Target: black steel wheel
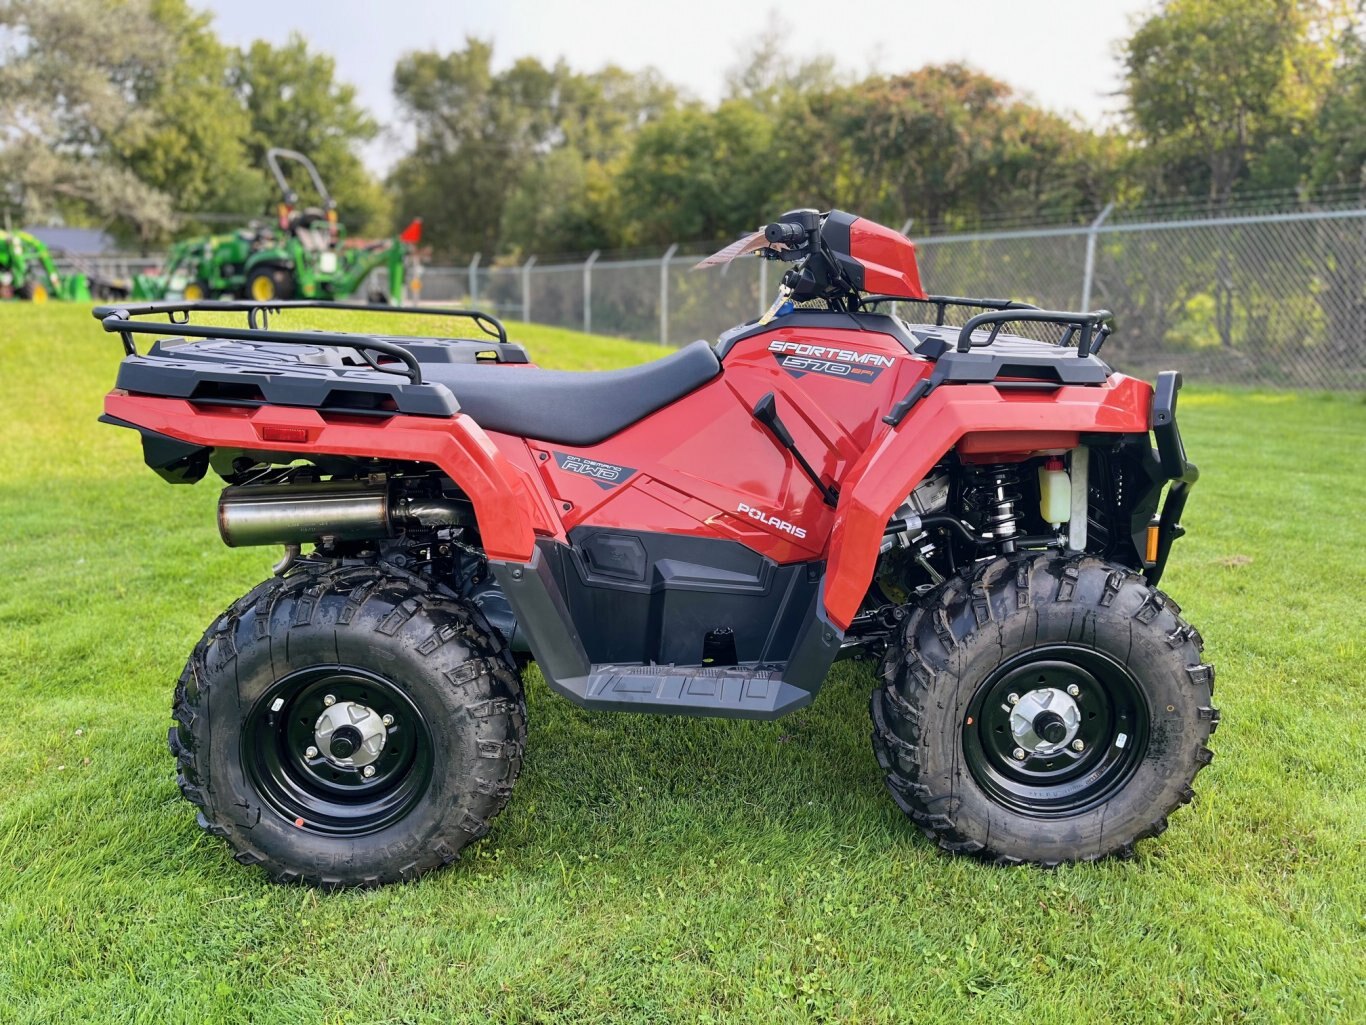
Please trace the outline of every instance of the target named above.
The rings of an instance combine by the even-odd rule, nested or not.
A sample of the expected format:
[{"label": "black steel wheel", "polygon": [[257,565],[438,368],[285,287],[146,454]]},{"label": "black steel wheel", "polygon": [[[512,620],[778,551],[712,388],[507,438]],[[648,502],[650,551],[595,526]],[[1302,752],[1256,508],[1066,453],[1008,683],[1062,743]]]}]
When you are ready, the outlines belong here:
[{"label": "black steel wheel", "polygon": [[243,767],[254,786],[275,811],[305,830],[336,836],[358,836],[374,832],[403,818],[424,795],[433,774],[434,750],[432,731],[420,708],[393,681],[357,666],[315,666],[287,675],[258,699],[249,713],[241,735]]},{"label": "black steel wheel", "polygon": [[388,565],[345,565],[310,560],[259,586],[224,613],[195,649],[177,687],[169,743],[178,763],[180,792],[200,809],[200,827],[226,840],[240,863],[261,865],[275,881],[308,883],[328,888],[369,885],[412,879],[454,860],[462,848],[485,833],[510,796],[525,745],[525,708],[515,664],[503,641],[478,610],[427,579]]},{"label": "black steel wheel", "polygon": [[1206,743],[1219,721],[1211,702],[1214,670],[1202,661],[1202,641],[1171,600],[1128,568],[1087,557],[1024,553],[1000,559],[944,583],[914,607],[883,661],[884,684],[872,694],[873,745],[892,794],[903,811],[943,849],[1013,863],[1050,864],[1132,854],[1136,841],[1163,832],[1170,812],[1193,798],[1192,778],[1213,757]]},{"label": "black steel wheel", "polygon": [[1138,683],[1126,667],[1106,654],[1074,645],[1053,645],[1026,652],[1001,664],[978,688],[963,719],[962,747],[966,764],[977,783],[999,803],[1025,815],[1047,818],[1074,814],[1103,801],[1122,788],[1147,751],[1149,712]]}]

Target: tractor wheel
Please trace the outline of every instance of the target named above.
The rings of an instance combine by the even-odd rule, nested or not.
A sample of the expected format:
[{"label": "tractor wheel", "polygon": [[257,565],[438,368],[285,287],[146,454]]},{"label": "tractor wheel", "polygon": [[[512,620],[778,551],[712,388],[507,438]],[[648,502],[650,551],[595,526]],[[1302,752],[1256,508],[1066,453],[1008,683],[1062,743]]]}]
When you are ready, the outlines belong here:
[{"label": "tractor wheel", "polygon": [[372,886],[416,877],[456,860],[461,849],[487,832],[490,820],[505,806],[519,771],[525,740],[525,705],[514,661],[500,637],[477,609],[430,581],[393,566],[306,563],[286,576],[264,582],[229,608],[196,645],[176,689],[169,745],[178,762],[180,791],[197,809],[200,828],[227,841],[240,864],[260,864],[273,880],[327,887]]},{"label": "tractor wheel", "polygon": [[1211,703],[1214,669],[1202,661],[1202,638],[1182,619],[1177,605],[1130,569],[1096,559],[1024,553],[995,560],[970,576],[950,579],[915,606],[883,662],[884,684],[872,693],[873,745],[893,797],[905,813],[943,849],[1007,863],[1056,864],[1132,854],[1135,841],[1162,833],[1170,813],[1193,798],[1192,779],[1213,756],[1205,745],[1220,719]]},{"label": "tractor wheel", "polygon": [[30,301],[36,304],[46,303],[50,297],[49,289],[40,282],[31,282],[24,285],[19,291],[19,297]]},{"label": "tractor wheel", "polygon": [[277,267],[259,267],[250,272],[245,283],[245,298],[260,302],[292,299],[295,292],[295,283],[292,275],[287,270]]},{"label": "tractor wheel", "polygon": [[192,281],[186,285],[183,291],[183,297],[185,301],[196,302],[209,298],[209,290],[207,284],[202,281]]}]

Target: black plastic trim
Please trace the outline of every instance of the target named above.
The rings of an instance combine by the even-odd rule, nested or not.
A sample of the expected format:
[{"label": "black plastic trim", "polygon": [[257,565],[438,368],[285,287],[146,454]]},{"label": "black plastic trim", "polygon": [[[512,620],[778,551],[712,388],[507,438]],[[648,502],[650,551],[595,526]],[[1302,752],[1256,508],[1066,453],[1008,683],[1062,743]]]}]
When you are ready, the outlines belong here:
[{"label": "black plastic trim", "polygon": [[141,439],[145,464],[165,480],[174,484],[194,484],[204,477],[208,469],[212,448],[182,441],[108,414],[102,414],[97,420],[102,423],[137,431]]},{"label": "black plastic trim", "polygon": [[728,330],[721,335],[714,348],[718,357],[723,359],[737,343],[754,336],[784,328],[816,328],[828,330],[852,330],[891,336],[903,346],[909,354],[914,354],[918,340],[910,334],[902,322],[889,315],[858,312],[852,313],[831,310],[799,309],[775,319],[767,324],[751,321]]}]

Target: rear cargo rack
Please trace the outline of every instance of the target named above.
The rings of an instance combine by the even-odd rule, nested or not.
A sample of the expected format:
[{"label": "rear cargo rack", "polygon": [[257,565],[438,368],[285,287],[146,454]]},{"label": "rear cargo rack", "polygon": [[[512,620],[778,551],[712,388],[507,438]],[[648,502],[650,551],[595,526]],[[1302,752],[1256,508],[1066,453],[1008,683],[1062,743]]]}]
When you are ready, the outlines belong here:
[{"label": "rear cargo rack", "polygon": [[[524,349],[508,342],[505,326],[495,317],[481,311],[438,307],[404,307],[302,300],[273,302],[220,301],[166,302],[97,306],[92,312],[107,332],[120,335],[126,355],[137,356],[134,334],[316,346],[333,346],[351,349],[374,371],[405,377],[415,386],[423,383],[420,362],[404,345],[372,335],[341,332],[269,330],[269,316],[285,311],[305,309],[351,310],[378,313],[452,317],[471,320],[493,340],[488,345],[497,352],[500,361],[525,362]],[[191,313],[245,313],[248,327],[238,328],[190,324]],[[387,355],[403,364],[402,369],[382,364],[376,354]],[[165,315],[166,324],[137,319]]]}]

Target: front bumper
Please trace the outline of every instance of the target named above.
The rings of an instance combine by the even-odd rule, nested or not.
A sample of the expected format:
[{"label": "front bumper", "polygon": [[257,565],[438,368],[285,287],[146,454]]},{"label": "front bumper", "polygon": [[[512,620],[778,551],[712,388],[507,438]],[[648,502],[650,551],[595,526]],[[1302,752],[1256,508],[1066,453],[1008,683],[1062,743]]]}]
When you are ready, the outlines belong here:
[{"label": "front bumper", "polygon": [[1200,476],[1197,467],[1187,459],[1176,417],[1176,403],[1183,380],[1178,371],[1164,371],[1159,374],[1155,385],[1152,403],[1151,424],[1157,448],[1157,460],[1163,475],[1170,482],[1157,523],[1158,536],[1156,557],[1144,572],[1149,584],[1156,585],[1162,576],[1174,541],[1186,533],[1179,522],[1191,489]]}]

